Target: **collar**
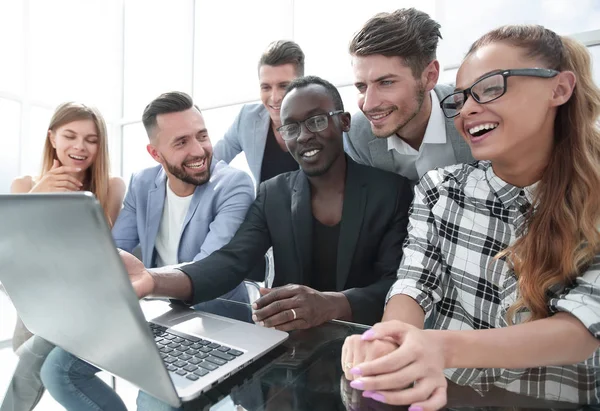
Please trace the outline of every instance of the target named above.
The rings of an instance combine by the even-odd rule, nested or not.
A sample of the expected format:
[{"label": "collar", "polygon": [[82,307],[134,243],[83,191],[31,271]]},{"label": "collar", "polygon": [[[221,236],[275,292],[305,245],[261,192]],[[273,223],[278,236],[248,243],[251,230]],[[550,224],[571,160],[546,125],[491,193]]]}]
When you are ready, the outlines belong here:
[{"label": "collar", "polygon": [[536,182],[528,187],[521,188],[508,183],[503,180],[494,173],[493,168],[490,161],[481,161],[485,170],[485,175],[489,185],[500,201],[501,201],[505,208],[510,208],[519,196],[524,196],[529,203],[532,204],[535,190],[539,182]]},{"label": "collar", "polygon": [[444,144],[447,142],[445,121],[444,116],[439,103],[439,99],[436,93],[431,89],[430,94],[432,106],[431,113],[427,125],[422,144],[418,151],[413,148],[407,143],[395,134],[391,136],[387,139],[387,147],[388,151],[395,149],[398,153],[407,155],[417,155],[421,153],[425,144]]}]

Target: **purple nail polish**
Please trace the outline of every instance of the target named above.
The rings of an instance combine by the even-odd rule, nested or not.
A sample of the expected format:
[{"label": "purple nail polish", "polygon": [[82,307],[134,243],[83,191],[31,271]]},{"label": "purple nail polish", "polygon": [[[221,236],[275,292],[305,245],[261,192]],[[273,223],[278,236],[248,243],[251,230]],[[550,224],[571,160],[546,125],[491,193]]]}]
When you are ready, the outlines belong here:
[{"label": "purple nail polish", "polygon": [[359,380],[353,380],[350,384],[350,385],[352,388],[361,390],[364,389],[364,385],[363,381]]},{"label": "purple nail polish", "polygon": [[372,339],[375,335],[375,332],[371,329],[369,329],[362,334],[361,339],[364,340],[368,340]]},{"label": "purple nail polish", "polygon": [[354,367],[350,369],[350,373],[354,375],[362,375],[362,371],[358,367]]},{"label": "purple nail polish", "polygon": [[373,391],[370,391],[366,390],[368,391],[363,391],[362,396],[366,398],[371,398],[372,394],[373,396]]},{"label": "purple nail polish", "polygon": [[419,406],[413,406],[409,407],[408,411],[423,411],[423,408]]},{"label": "purple nail polish", "polygon": [[370,398],[371,398],[376,401],[381,402],[385,402],[385,399],[383,395],[379,393],[374,392],[371,396]]}]

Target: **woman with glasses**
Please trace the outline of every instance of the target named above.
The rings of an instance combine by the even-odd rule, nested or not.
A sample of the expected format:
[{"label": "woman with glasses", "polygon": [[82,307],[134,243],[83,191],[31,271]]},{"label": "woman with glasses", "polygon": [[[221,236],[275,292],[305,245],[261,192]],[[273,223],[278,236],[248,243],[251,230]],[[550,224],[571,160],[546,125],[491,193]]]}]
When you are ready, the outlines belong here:
[{"label": "woman with glasses", "polygon": [[[457,165],[429,172],[416,187],[408,237],[397,279],[388,296],[383,322],[346,341],[341,362],[352,386],[363,391],[363,395],[381,402],[412,405],[411,411],[439,409],[446,403],[446,379],[484,392],[495,386],[517,393],[557,400],[588,404],[600,403],[600,134],[596,122],[600,113],[600,92],[592,80],[590,57],[584,46],[540,26],[504,26],[485,35],[473,44],[457,74],[457,90],[440,103],[446,116],[451,118],[479,161],[469,165]],[[432,330],[422,330],[425,318],[433,324]]]}]

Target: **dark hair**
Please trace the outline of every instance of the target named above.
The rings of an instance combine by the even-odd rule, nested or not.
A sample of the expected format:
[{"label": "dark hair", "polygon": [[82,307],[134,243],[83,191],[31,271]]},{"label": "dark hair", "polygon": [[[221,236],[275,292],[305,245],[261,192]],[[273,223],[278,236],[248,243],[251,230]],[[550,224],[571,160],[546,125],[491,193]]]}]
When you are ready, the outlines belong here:
[{"label": "dark hair", "polygon": [[351,55],[361,56],[380,55],[388,57],[401,57],[404,61],[406,66],[410,67],[414,77],[418,77],[429,63],[436,59],[437,40],[442,38],[440,31],[441,26],[426,13],[411,7],[410,9],[399,9],[391,13],[379,13],[368,20],[358,33],[356,33],[349,45],[349,51]]},{"label": "dark hair", "polygon": [[194,107],[192,98],[187,93],[175,91],[162,94],[156,98],[145,107],[142,117],[142,121],[149,137],[151,136],[151,131],[157,124],[157,115],[184,111]]},{"label": "dark hair", "polygon": [[305,56],[299,45],[293,41],[279,40],[269,44],[267,48],[263,53],[259,61],[258,68],[264,65],[279,66],[287,64],[291,64],[294,66],[296,75],[300,77],[304,75],[304,62]]},{"label": "dark hair", "polygon": [[330,96],[334,104],[335,110],[344,110],[343,103],[339,92],[335,86],[329,82],[319,77],[315,76],[305,76],[294,79],[287,87],[286,90],[286,95],[294,89],[306,87],[313,84],[319,85],[325,88]]}]

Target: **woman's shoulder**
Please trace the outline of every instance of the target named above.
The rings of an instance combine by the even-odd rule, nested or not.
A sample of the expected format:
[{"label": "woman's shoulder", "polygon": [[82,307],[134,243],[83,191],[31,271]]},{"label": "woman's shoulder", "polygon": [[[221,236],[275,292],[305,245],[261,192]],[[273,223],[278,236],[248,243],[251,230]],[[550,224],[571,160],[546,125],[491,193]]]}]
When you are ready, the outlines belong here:
[{"label": "woman's shoulder", "polygon": [[118,176],[110,176],[108,182],[108,186],[109,190],[114,189],[125,189],[126,186],[124,181],[122,177]]},{"label": "woman's shoulder", "polygon": [[27,193],[32,189],[35,184],[36,180],[33,176],[28,175],[22,176],[17,178],[12,182],[10,190],[11,193]]},{"label": "woman's shoulder", "polygon": [[109,197],[123,198],[125,193],[126,187],[124,180],[119,176],[110,176],[108,183],[108,193]]}]

